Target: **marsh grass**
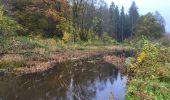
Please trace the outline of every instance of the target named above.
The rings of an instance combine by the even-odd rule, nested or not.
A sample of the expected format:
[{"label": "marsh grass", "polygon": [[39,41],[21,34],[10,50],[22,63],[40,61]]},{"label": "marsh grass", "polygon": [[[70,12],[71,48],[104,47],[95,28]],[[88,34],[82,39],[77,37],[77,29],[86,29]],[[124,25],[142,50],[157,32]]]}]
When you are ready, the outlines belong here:
[{"label": "marsh grass", "polygon": [[[1,43],[2,47],[6,47],[4,48],[0,48],[0,57],[1,55],[0,62],[0,69],[9,69],[13,70],[17,69],[21,67],[29,67],[24,69],[31,70],[35,70],[33,69],[28,69],[31,68],[40,69],[42,68],[44,70],[42,66],[43,63],[45,67],[45,69],[49,69],[47,67],[51,66],[50,63],[51,62],[55,62],[66,61],[63,59],[68,59],[69,57],[74,56],[78,58],[77,56],[86,56],[87,53],[85,52],[90,52],[92,51],[95,55],[98,51],[102,51],[105,52],[108,50],[118,49],[122,49],[120,46],[119,48],[115,46],[113,48],[109,47],[117,44],[116,43],[113,39],[112,41],[105,39],[104,41],[100,40],[93,40],[85,42],[86,41],[71,42],[67,42],[63,40],[52,38],[44,38],[40,36],[33,36],[35,37],[29,36],[10,36],[12,37],[8,37]],[[81,52],[82,54],[77,53],[72,51],[84,51],[84,54]],[[54,57],[55,59],[52,58],[52,54],[53,55],[58,57]],[[72,54],[67,54],[69,53],[74,53]]]}]

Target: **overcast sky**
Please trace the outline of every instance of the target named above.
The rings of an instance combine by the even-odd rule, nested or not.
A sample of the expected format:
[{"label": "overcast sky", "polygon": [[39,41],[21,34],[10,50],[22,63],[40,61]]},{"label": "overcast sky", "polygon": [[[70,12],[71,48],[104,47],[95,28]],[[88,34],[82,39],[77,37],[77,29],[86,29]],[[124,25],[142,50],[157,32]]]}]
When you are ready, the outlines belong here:
[{"label": "overcast sky", "polygon": [[170,0],[111,0],[107,0],[105,1],[109,4],[107,5],[110,5],[112,1],[114,1],[115,4],[119,6],[120,9],[122,5],[123,6],[125,7],[125,11],[127,12],[132,2],[133,1],[135,1],[137,6],[138,6],[139,10],[138,8],[140,14],[145,14],[149,12],[152,12],[159,11],[164,18],[165,18],[166,24],[166,29],[169,33],[170,31]]}]

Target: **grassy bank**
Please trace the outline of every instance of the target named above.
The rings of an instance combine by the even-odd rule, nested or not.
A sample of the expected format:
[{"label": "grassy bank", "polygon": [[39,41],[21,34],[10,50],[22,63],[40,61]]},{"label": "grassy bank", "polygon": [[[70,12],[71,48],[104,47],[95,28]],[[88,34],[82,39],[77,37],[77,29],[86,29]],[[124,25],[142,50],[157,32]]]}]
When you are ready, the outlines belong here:
[{"label": "grassy bank", "polygon": [[105,53],[114,52],[123,50],[127,51],[131,49],[128,47],[118,46],[116,42],[112,40],[108,40],[104,41],[103,40],[82,42],[77,42],[75,43],[71,42],[65,43],[64,41],[51,38],[33,37],[35,38],[29,37],[9,37],[5,42],[6,45],[1,49],[0,68],[3,71],[7,72],[12,72],[17,73],[15,72],[24,73],[29,73],[42,72],[47,70],[53,67],[56,63],[63,62],[67,60],[78,59],[86,58],[92,56],[101,54]]},{"label": "grassy bank", "polygon": [[147,40],[143,39],[140,44],[140,46],[136,47],[135,46],[137,55],[133,58],[129,58],[126,60],[126,64],[129,74],[130,79],[127,86],[127,91],[126,96],[127,100],[144,100],[142,99],[151,100],[169,100],[170,98],[170,74],[170,48],[164,46],[159,43],[151,42]]}]

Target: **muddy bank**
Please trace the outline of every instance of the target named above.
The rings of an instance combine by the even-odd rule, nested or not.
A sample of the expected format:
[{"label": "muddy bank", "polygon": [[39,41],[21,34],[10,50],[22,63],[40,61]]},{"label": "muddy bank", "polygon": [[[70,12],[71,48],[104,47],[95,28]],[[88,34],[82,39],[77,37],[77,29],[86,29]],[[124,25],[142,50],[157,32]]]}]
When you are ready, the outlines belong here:
[{"label": "muddy bank", "polygon": [[103,57],[104,61],[108,62],[108,63],[112,64],[123,73],[127,72],[126,71],[125,67],[124,66],[125,61],[126,57],[123,55],[116,56],[114,55],[108,55]]},{"label": "muddy bank", "polygon": [[[125,55],[119,56],[115,56],[118,54],[123,54],[127,52],[129,52],[126,54],[130,54],[132,50],[128,48],[113,47],[109,47],[102,50],[100,47],[100,49],[90,50],[92,49],[86,50],[68,50],[61,52],[54,52],[47,55],[36,55],[28,57],[26,57],[22,55],[12,54],[7,54],[2,56],[4,57],[1,57],[0,61],[3,61],[4,59],[12,61],[13,60],[19,61],[20,62],[24,62],[23,66],[20,67],[15,69],[15,73],[20,74],[28,74],[32,73],[43,72],[48,70],[54,67],[57,63],[61,63],[66,61],[84,59],[100,55],[102,55],[104,60],[109,63],[113,64],[119,68],[117,69],[119,69],[123,70],[124,68],[123,67]],[[110,55],[116,55],[114,56],[108,56]]]}]

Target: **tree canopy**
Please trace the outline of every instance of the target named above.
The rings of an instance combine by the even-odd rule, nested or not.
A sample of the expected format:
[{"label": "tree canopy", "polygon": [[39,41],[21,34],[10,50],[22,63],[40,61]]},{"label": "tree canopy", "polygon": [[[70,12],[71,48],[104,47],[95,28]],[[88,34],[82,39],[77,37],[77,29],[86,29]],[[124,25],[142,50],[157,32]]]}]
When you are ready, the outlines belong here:
[{"label": "tree canopy", "polygon": [[142,35],[146,36],[150,38],[157,38],[161,37],[163,29],[162,31],[162,27],[161,24],[159,24],[157,20],[152,13],[149,13],[140,17],[135,28],[135,31],[136,35]]},{"label": "tree canopy", "polygon": [[[5,8],[5,14],[9,17],[2,17],[8,20],[10,16],[15,20],[10,22],[8,26],[16,26],[12,24],[19,23],[23,28],[23,30],[18,32],[18,34],[23,35],[41,35],[44,37],[57,38],[62,39],[66,36],[70,36],[69,40],[70,39],[75,42],[78,41],[87,41],[95,37],[95,36],[102,37],[105,32],[114,39],[118,41],[122,41],[127,38],[135,36],[141,34],[151,36],[154,34],[157,34],[156,38],[160,34],[165,32],[165,23],[164,19],[159,12],[156,12],[155,15],[149,14],[141,16],[139,14],[137,5],[133,1],[128,13],[125,13],[124,7],[120,8],[113,2],[108,8],[107,3],[103,0],[14,0],[7,0],[9,1],[2,0],[1,2]],[[1,16],[3,14],[1,9]],[[0,26],[4,28],[3,24]],[[147,27],[145,25],[148,23]],[[161,29],[159,29],[160,27],[161,25]],[[157,31],[157,33],[153,32]],[[0,20],[3,21],[5,20]],[[3,23],[5,22],[0,22]]]}]

